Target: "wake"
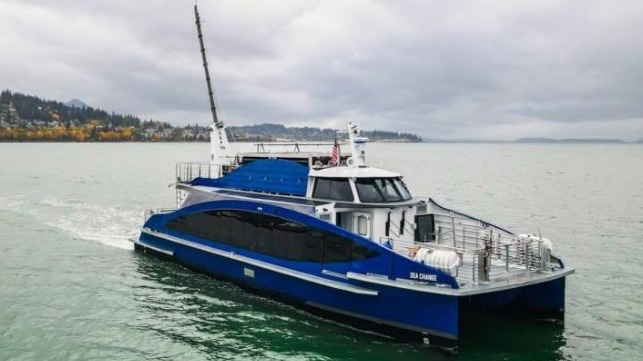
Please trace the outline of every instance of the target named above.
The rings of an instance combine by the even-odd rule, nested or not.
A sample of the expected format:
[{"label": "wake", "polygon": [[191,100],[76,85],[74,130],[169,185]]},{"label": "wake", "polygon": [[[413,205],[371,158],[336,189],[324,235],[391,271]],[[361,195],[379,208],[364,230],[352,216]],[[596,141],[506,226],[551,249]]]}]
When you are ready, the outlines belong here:
[{"label": "wake", "polygon": [[131,250],[133,246],[129,239],[138,235],[142,220],[142,212],[137,209],[127,209],[115,206],[109,206],[56,198],[37,200],[28,200],[23,195],[10,198],[0,198],[0,205],[7,211],[32,217],[38,222],[59,230],[73,238],[96,242],[108,246]]}]

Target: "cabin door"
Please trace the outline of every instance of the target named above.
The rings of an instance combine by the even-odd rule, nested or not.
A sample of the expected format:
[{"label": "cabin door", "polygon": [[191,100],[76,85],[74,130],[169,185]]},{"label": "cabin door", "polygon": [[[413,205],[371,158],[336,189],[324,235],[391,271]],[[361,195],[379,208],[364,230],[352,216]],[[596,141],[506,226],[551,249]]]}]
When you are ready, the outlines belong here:
[{"label": "cabin door", "polygon": [[360,212],[353,212],[353,232],[367,238],[371,239],[372,234],[371,229],[371,218],[372,218],[370,213]]}]

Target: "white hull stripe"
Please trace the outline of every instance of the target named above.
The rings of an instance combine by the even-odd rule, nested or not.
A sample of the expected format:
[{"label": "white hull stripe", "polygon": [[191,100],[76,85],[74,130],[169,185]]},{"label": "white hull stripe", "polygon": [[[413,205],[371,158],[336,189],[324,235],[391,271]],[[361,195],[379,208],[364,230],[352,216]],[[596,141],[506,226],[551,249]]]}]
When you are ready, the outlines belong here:
[{"label": "white hull stripe", "polygon": [[145,249],[150,249],[156,252],[172,257],[174,256],[174,252],[163,249],[146,244],[135,239],[129,239],[133,242],[140,245]]},{"label": "white hull stripe", "polygon": [[[184,246],[199,250],[208,253],[237,261],[273,272],[285,275],[331,288],[362,295],[377,296],[379,292],[376,290],[368,289],[330,280],[323,278],[310,275],[306,273],[275,265],[237,254],[183,239],[162,233],[154,231],[148,228],[143,228],[140,232],[156,237]],[[136,244],[155,250],[157,250],[138,240],[133,240]],[[165,252],[171,252],[163,250]]]},{"label": "white hull stripe", "polygon": [[347,278],[367,283],[390,287],[412,290],[418,292],[423,292],[451,296],[469,296],[473,295],[500,291],[532,285],[542,283],[564,277],[574,272],[574,269],[565,269],[560,271],[543,274],[533,274],[514,280],[502,281],[478,285],[471,288],[465,288],[455,289],[428,284],[419,284],[413,281],[404,279],[391,280],[391,279],[351,272],[347,272]]}]

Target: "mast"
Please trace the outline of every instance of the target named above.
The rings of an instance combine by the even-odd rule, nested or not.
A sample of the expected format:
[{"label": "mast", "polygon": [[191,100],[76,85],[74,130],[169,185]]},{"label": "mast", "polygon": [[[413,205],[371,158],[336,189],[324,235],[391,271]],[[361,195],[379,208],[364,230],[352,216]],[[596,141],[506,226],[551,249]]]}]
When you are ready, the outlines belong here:
[{"label": "mast", "polygon": [[225,129],[224,123],[218,119],[213,93],[208,65],[206,55],[201,27],[200,18],[196,3],[194,9],[199,42],[208,91],[209,100],[213,122],[211,126],[210,142],[211,144],[211,153],[210,157],[213,164],[222,165],[230,165],[233,157],[229,148],[227,136]]},{"label": "mast", "polygon": [[353,167],[362,167],[366,166],[365,159],[365,153],[364,146],[368,139],[368,138],[359,136],[361,131],[359,127],[351,122],[347,123],[347,127],[349,138],[349,143],[351,152],[351,156],[348,161],[348,166]]}]

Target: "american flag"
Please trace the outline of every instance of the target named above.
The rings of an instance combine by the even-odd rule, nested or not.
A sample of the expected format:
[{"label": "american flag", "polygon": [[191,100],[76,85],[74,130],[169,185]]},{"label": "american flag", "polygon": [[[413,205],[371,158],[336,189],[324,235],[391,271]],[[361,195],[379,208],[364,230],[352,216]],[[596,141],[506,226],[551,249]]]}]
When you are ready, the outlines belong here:
[{"label": "american flag", "polygon": [[336,166],[339,165],[340,155],[340,147],[336,137],[335,139],[332,150],[331,163],[332,164]]}]

